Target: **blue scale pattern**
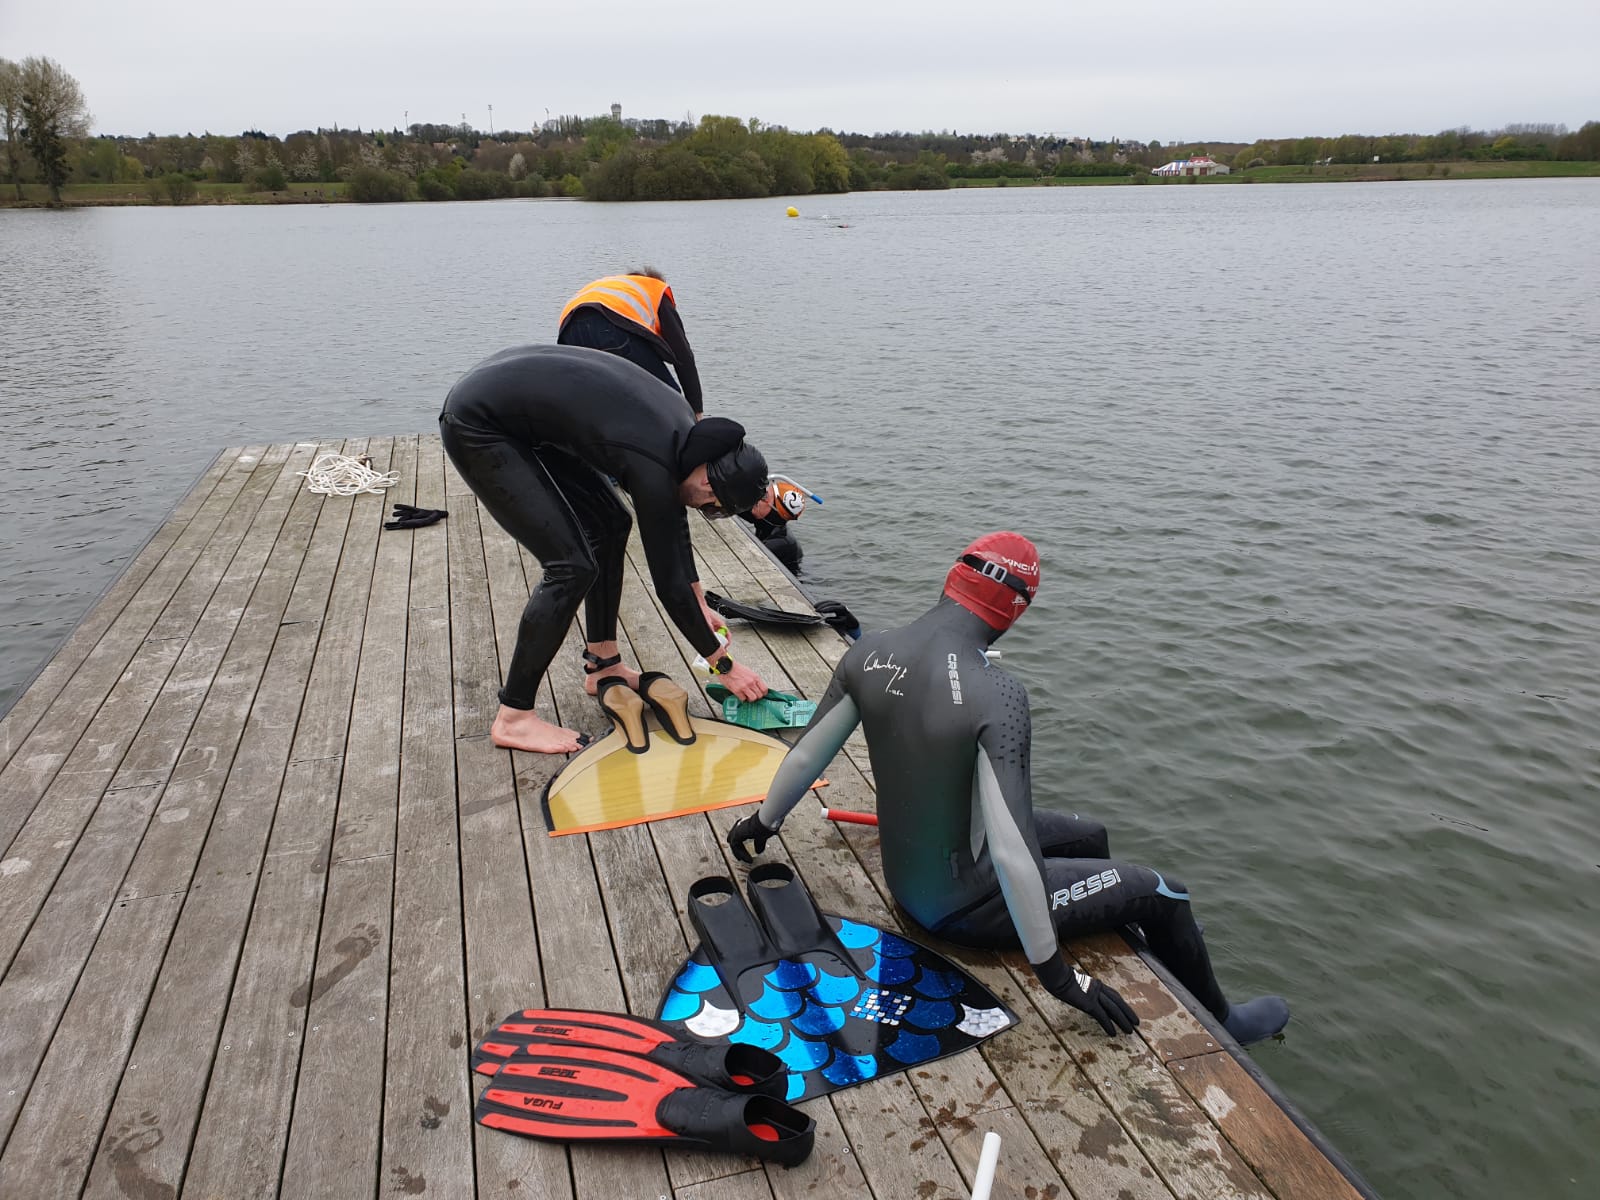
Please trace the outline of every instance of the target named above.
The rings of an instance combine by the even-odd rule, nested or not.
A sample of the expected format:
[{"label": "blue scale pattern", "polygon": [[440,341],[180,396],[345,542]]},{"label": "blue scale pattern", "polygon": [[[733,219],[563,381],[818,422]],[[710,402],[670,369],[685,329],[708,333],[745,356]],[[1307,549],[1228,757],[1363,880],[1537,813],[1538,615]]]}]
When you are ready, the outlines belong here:
[{"label": "blue scale pattern", "polygon": [[916,1034],[903,1030],[898,1037],[884,1049],[887,1054],[900,1063],[909,1065],[926,1061],[937,1057],[941,1051],[939,1039],[933,1036]]}]

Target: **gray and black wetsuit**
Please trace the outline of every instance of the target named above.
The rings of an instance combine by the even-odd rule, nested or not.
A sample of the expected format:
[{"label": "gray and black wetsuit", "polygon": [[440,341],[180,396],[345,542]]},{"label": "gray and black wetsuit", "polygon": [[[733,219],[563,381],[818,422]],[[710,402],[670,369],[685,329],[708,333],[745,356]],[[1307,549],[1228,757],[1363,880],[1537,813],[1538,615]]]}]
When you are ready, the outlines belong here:
[{"label": "gray and black wetsuit", "polygon": [[758,813],[762,825],[775,830],[859,724],[863,724],[875,781],[883,866],[887,885],[900,906],[927,930],[958,943],[992,947],[1021,945],[1036,970],[1058,958],[1059,941],[1138,922],[1155,953],[1202,1003],[1220,1018],[1228,1011],[1182,885],[1147,868],[1109,858],[1105,827],[1076,817],[1033,810],[1030,779],[1031,720],[1026,690],[1017,679],[986,660],[985,649],[994,632],[965,608],[945,600],[908,626],[862,636],[842,658],[807,731],[787,757]]},{"label": "gray and black wetsuit", "polygon": [[606,476],[630,495],[655,589],[674,624],[701,655],[714,656],[718,648],[691,587],[698,581],[685,509],[678,496],[680,451],[696,420],[679,395],[627,361],[586,348],[529,345],[492,355],[462,376],[448,394],[440,420],[442,443],[453,464],[496,521],[538,559],[544,571],[526,606],[500,698],[510,708],[533,709],[537,688],[582,600],[588,642],[614,640],[631,518]]}]

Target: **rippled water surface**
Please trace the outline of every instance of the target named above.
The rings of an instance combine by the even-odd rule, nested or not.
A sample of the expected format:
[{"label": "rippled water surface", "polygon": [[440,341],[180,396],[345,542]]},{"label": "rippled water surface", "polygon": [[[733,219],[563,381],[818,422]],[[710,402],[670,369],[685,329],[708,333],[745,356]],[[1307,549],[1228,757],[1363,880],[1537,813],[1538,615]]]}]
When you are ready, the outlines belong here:
[{"label": "rippled water surface", "polygon": [[1189,884],[1227,988],[1282,991],[1295,1008],[1288,1036],[1254,1057],[1386,1197],[1592,1197],[1600,1193],[1600,834],[1600,184],[1587,180],[1275,187],[1011,190],[809,198],[789,221],[782,201],[611,207],[557,202],[385,207],[136,209],[0,213],[0,705],[3,709],[223,445],[430,430],[445,390],[476,359],[514,342],[550,340],[560,303],[591,276],[649,261],[669,274],[699,354],[710,409],[741,417],[772,460],[826,497],[800,524],[811,582],[877,626],[910,618],[933,599],[951,555],[976,532],[1014,526],[1042,546],[1042,597],[1001,647],[1034,696],[1037,799],[1106,819],[1117,851]]}]

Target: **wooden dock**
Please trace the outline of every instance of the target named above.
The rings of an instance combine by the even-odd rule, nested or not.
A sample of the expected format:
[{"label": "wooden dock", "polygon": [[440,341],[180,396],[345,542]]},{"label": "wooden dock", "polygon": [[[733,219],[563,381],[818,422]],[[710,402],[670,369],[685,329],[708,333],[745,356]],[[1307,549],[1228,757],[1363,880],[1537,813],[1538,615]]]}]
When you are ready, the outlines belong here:
[{"label": "wooden dock", "polygon": [[[896,1200],[967,1197],[985,1131],[1004,1138],[994,1196],[1088,1200],[1344,1200],[1364,1194],[1117,935],[1071,945],[1082,966],[1117,986],[1144,1018],[1140,1037],[1112,1039],[1037,988],[1021,958],[945,949],[1023,1014],[1022,1025],[969,1052],[806,1104],[819,1129],[813,1158],[792,1171],[726,1156],[532,1142],[474,1126],[467,1053],[476,1036],[517,1007],[545,1004],[651,1012],[690,943],[682,903],[695,878],[736,871],[721,837],[744,808],[583,835],[546,837],[538,797],[562,760],[497,751],[487,738],[503,662],[538,566],[486,518],[430,436],[238,448],[221,455],[0,722],[0,1189],[6,1200],[406,1196],[714,1200],[840,1196]],[[824,906],[880,925],[896,923],[881,885],[875,829],[832,826],[802,805],[768,852],[789,858]],[[799,590],[737,523],[692,521],[705,585],[732,597],[806,608]],[[818,697],[845,643],[824,628],[736,633],[737,652],[775,686]],[[622,635],[628,660],[670,672],[711,713],[687,664],[694,656],[661,614],[636,551],[624,586]],[[298,475],[321,450],[366,455],[401,478],[385,495],[321,497]],[[540,709],[591,733],[606,725],[582,689],[575,633],[543,690]],[[859,734],[828,770],[830,804],[872,809],[870,772]],[[448,521],[415,532],[381,530],[393,502],[449,509]]]}]

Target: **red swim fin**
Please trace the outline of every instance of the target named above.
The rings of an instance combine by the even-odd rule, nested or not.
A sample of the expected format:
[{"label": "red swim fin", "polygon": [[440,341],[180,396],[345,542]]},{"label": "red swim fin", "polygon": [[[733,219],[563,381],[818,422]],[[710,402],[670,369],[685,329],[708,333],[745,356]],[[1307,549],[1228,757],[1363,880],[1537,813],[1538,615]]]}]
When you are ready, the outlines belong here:
[{"label": "red swim fin", "polygon": [[814,1142],[814,1122],[795,1109],[769,1096],[735,1093],[702,1084],[646,1057],[575,1045],[534,1045],[506,1059],[477,1102],[475,1118],[486,1127],[542,1139],[661,1142],[748,1155],[793,1166],[808,1157]]},{"label": "red swim fin", "polygon": [[658,1022],[617,1013],[561,1009],[528,1009],[512,1015],[488,1033],[472,1052],[471,1063],[475,1072],[493,1077],[516,1052],[535,1046],[581,1046],[649,1058],[699,1083],[710,1084],[731,1091],[785,1097],[788,1073],[778,1056],[751,1045],[691,1042]]}]

